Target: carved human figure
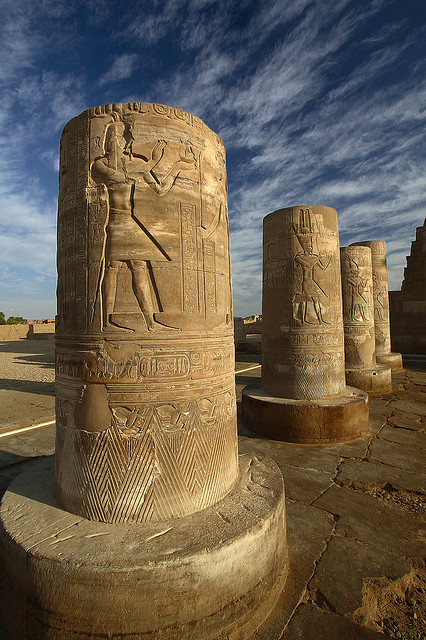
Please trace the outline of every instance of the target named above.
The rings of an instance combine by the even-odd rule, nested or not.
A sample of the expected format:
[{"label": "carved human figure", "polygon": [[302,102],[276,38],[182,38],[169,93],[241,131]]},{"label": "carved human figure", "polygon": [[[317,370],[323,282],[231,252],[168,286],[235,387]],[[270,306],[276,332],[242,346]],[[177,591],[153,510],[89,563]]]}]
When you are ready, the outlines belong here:
[{"label": "carved human figure", "polygon": [[315,278],[314,272],[315,266],[324,271],[329,267],[331,256],[325,265],[321,257],[313,252],[312,238],[309,236],[297,235],[298,240],[303,250],[294,257],[295,264],[301,267],[302,272],[301,293],[294,296],[294,303],[301,303],[302,307],[301,323],[314,324],[308,320],[308,305],[311,304],[319,324],[329,324],[323,319],[321,301],[329,297],[318,283]]},{"label": "carved human figure", "polygon": [[373,272],[373,292],[374,304],[376,319],[381,322],[386,322],[388,319],[387,306],[385,302],[385,297],[387,293],[385,289],[380,287],[380,282],[377,274]]},{"label": "carved human figure", "polygon": [[109,211],[105,234],[104,258],[101,268],[97,295],[102,294],[103,329],[105,330],[115,324],[111,320],[116,296],[118,272],[122,265],[126,265],[131,270],[133,290],[149,331],[156,327],[151,289],[152,275],[150,269],[150,260],[170,260],[169,256],[148,232],[134,215],[133,208],[134,192],[136,183],[144,182],[160,196],[170,191],[182,167],[195,164],[195,155],[188,144],[179,160],[175,162],[162,179],[153,171],[163,157],[167,142],[160,140],[154,145],[148,157],[133,151],[132,135],[129,127],[122,122],[112,122],[106,130],[105,154],[95,161],[92,167],[92,177],[98,183],[106,185],[108,191]]},{"label": "carved human figure", "polygon": [[358,266],[350,257],[348,260],[348,266],[349,272],[347,278],[347,282],[351,291],[351,299],[350,316],[353,321],[366,321],[367,318],[365,310],[365,305],[369,303],[366,297],[367,281],[360,276]]}]

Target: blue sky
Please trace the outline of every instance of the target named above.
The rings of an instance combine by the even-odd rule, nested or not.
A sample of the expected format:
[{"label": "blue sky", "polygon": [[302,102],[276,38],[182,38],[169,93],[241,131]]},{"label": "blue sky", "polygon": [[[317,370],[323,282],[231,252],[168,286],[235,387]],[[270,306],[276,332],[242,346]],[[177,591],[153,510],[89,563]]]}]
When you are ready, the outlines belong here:
[{"label": "blue sky", "polygon": [[54,317],[55,309],[56,269],[55,265],[59,138],[65,122],[88,107],[114,102],[147,101],[177,106],[196,115],[223,138],[227,154],[231,249],[235,315],[247,315],[261,311],[262,218],[274,209],[300,204],[328,204],[338,211],[341,246],[359,240],[386,239],[390,289],[399,289],[415,228],[424,222],[425,163],[424,159],[425,95],[425,4],[419,0],[121,0],[0,0],[0,284],[0,308],[7,316]]}]

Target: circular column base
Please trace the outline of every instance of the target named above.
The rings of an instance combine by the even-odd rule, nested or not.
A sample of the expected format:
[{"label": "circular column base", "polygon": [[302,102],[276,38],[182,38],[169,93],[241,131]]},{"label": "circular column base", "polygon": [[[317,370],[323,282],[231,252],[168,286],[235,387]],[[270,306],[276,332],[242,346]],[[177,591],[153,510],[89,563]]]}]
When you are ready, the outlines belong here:
[{"label": "circular column base", "polygon": [[204,640],[223,639],[242,640],[248,638],[270,613],[284,585],[288,571],[288,553],[286,533],[284,490],[282,475],[275,463],[266,458],[245,454],[240,456],[240,480],[228,495],[212,507],[183,518],[150,524],[112,524],[90,521],[65,511],[57,501],[53,491],[53,462],[42,460],[32,469],[21,474],[6,491],[0,509],[0,537],[3,617],[12,640],[76,640],[118,639],[133,640]]},{"label": "circular column base", "polygon": [[392,372],[398,372],[403,369],[402,354],[395,352],[390,352],[387,354],[376,354],[376,361],[377,363],[391,368]]},{"label": "circular column base", "polygon": [[390,393],[392,390],[392,381],[391,368],[382,365],[378,365],[374,368],[368,369],[345,369],[346,382],[349,386],[358,388],[370,394]]},{"label": "circular column base", "polygon": [[309,401],[274,397],[269,395],[259,386],[249,386],[244,388],[242,398],[242,418],[244,426],[251,431],[275,440],[305,444],[329,444],[353,440],[363,437],[368,431],[369,424],[368,395],[363,391],[352,387],[346,387],[346,392],[344,396],[333,399],[321,399]]}]

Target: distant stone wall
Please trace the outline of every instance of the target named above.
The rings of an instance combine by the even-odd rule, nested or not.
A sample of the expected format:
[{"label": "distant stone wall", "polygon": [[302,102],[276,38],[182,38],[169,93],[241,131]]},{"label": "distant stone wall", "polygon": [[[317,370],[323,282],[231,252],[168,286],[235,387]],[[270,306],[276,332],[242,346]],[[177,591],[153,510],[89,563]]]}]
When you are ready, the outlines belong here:
[{"label": "distant stone wall", "polygon": [[8,341],[17,340],[22,338],[26,338],[28,333],[28,325],[19,324],[17,325],[0,325],[0,341]]},{"label": "distant stone wall", "polygon": [[246,328],[243,319],[240,317],[234,317],[234,341],[236,346],[241,343],[245,341],[246,337]]},{"label": "distant stone wall", "polygon": [[244,321],[245,327],[246,325],[247,334],[262,334],[262,315],[257,315],[249,318],[245,318]]},{"label": "distant stone wall", "polygon": [[33,324],[29,325],[25,324],[9,325],[0,325],[0,341],[12,341],[26,338],[33,339],[53,339],[55,334],[55,325],[51,323],[49,324]]},{"label": "distant stone wall", "polygon": [[49,339],[50,337],[54,338],[55,332],[55,325],[52,323],[42,324],[36,323],[38,324],[30,324],[28,327],[28,332],[26,337],[29,339]]}]

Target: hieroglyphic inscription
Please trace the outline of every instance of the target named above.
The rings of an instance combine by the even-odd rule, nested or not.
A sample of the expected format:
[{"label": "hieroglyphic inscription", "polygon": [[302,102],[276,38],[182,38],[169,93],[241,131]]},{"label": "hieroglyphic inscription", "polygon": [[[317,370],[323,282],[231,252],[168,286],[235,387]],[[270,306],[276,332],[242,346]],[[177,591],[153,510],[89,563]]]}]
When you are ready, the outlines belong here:
[{"label": "hieroglyphic inscription", "polygon": [[181,219],[181,236],[182,258],[182,285],[183,293],[182,297],[183,305],[183,311],[187,313],[196,313],[198,310],[198,270],[197,249],[196,226],[195,218],[196,210],[195,205],[181,203],[180,207]]},{"label": "hieroglyphic inscription", "polygon": [[206,314],[217,312],[216,289],[216,276],[215,253],[215,245],[213,241],[205,238],[203,242],[204,250],[204,290]]}]

